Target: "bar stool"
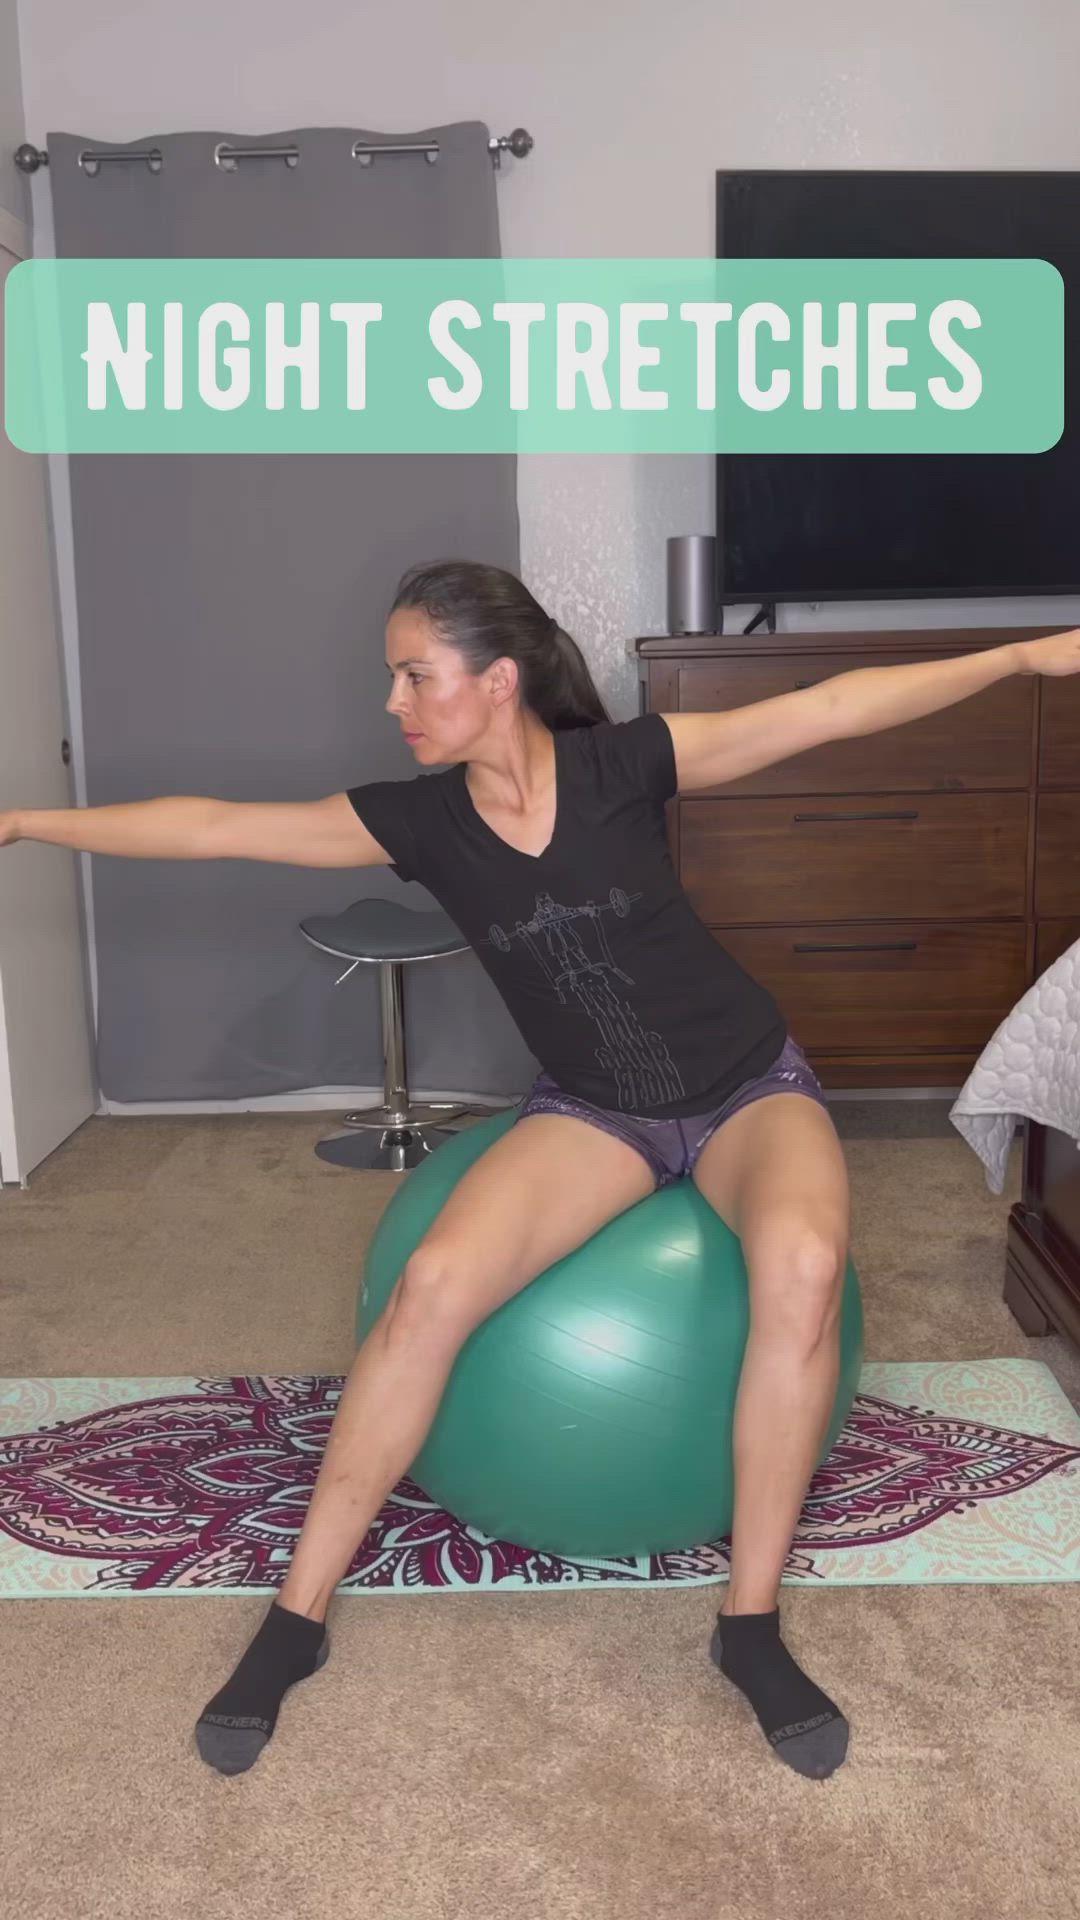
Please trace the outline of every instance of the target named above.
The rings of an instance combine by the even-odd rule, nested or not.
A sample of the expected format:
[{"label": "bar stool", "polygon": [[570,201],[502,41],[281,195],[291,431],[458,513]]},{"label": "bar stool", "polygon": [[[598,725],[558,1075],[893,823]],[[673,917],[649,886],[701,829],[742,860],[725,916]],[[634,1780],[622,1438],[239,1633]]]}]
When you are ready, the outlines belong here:
[{"label": "bar stool", "polygon": [[339,987],[361,963],[379,966],[382,1041],[384,1060],[384,1097],[381,1105],[345,1113],[342,1124],[356,1132],[336,1135],[316,1143],[315,1154],[332,1164],[355,1169],[408,1170],[452,1136],[445,1123],[481,1110],[447,1101],[413,1106],[408,1091],[404,1021],[403,968],[406,964],[466,952],[469,943],[442,911],[422,911],[377,897],[357,900],[339,914],[315,916],[299,923],[303,936],[322,951],[353,962],[334,984]]}]

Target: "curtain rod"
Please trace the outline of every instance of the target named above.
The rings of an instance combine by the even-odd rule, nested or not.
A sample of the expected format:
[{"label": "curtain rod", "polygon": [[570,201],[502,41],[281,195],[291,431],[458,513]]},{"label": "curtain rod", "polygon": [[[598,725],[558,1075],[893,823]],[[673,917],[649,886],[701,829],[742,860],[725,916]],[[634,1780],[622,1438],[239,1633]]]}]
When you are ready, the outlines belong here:
[{"label": "curtain rod", "polygon": [[[301,150],[295,146],[257,146],[242,148],[219,141],[212,150],[213,163],[223,171],[235,171],[237,161],[245,159],[282,159],[289,167],[297,167]],[[79,166],[91,177],[97,174],[103,162],[145,161],[151,172],[161,172],[165,159],[158,147],[146,149],[97,150],[85,149],[79,155]],[[355,141],[350,156],[369,167],[376,155],[403,153],[423,153],[430,165],[437,162],[440,150],[438,141],[371,143]],[[506,136],[491,136],[488,142],[489,153],[495,168],[501,167],[501,153],[508,150],[515,158],[525,158],[534,146],[533,136],[520,126]],[[48,151],[23,142],[14,154],[15,165],[27,175],[49,164]]]}]

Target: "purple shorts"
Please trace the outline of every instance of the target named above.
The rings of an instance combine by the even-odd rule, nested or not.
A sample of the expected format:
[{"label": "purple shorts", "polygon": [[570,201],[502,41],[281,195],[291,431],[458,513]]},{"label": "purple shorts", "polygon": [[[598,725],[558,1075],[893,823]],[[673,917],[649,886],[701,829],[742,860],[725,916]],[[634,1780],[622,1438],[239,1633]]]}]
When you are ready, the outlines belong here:
[{"label": "purple shorts", "polygon": [[826,1100],[820,1083],[799,1046],[789,1037],[776,1061],[760,1076],[743,1083],[717,1108],[682,1119],[654,1119],[613,1112],[563,1092],[551,1076],[542,1071],[522,1103],[517,1120],[534,1113],[556,1113],[585,1120],[636,1148],[649,1164],[660,1187],[689,1174],[707,1141],[722,1123],[753,1101],[777,1093],[803,1093],[825,1108]]}]

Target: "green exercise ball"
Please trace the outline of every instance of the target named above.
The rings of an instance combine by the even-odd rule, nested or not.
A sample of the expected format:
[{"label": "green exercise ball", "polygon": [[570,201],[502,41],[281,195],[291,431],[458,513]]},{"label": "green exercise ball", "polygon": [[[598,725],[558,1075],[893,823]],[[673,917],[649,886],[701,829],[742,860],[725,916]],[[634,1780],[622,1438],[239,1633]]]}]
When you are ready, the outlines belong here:
[{"label": "green exercise ball", "polygon": [[[688,1548],[730,1533],[733,1507],[732,1429],[736,1391],[749,1325],[747,1273],[739,1242],[687,1177],[632,1205],[492,1314],[468,1339],[456,1361],[432,1429],[409,1474],[434,1502],[487,1536],[570,1559],[642,1556]],[[459,1133],[411,1172],[379,1221],[366,1261],[357,1317],[357,1338],[362,1341],[382,1311],[404,1266],[466,1170],[515,1122],[512,1108]],[[863,1357],[862,1306],[856,1269],[849,1260],[842,1303],[840,1379],[832,1417],[818,1464],[828,1455],[854,1401]]]}]

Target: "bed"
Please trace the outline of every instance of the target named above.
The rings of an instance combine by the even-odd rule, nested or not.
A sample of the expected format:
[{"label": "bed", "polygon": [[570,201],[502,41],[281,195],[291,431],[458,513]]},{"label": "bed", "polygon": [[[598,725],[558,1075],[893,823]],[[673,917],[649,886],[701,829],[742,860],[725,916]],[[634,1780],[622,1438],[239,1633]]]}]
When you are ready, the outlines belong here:
[{"label": "bed", "polygon": [[999,1194],[1003,1189],[1009,1154],[1018,1124],[1024,1127],[1022,1193],[1009,1214],[1004,1298],[1024,1331],[1031,1336],[1057,1330],[1080,1349],[1080,939],[1058,956],[1013,1008],[987,1044],[950,1112],[950,1119],[983,1162],[989,1188]]}]

